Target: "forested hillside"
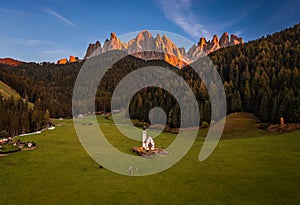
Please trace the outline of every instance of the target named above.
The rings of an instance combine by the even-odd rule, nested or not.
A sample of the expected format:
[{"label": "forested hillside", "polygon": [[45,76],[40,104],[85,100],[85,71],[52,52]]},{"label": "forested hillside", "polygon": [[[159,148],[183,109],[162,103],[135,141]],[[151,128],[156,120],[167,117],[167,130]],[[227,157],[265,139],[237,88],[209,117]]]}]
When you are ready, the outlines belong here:
[{"label": "forested hillside", "polygon": [[[33,63],[28,63],[13,67],[6,65],[0,65],[0,79],[11,87],[15,89],[23,99],[14,98],[14,96],[4,98],[0,92],[0,137],[8,135],[12,136],[24,133],[36,131],[41,129],[47,125],[50,117],[71,117],[71,106],[72,88],[81,65],[75,63],[62,66],[48,63],[39,64]],[[34,102],[34,107],[29,105]]]},{"label": "forested hillside", "polygon": [[[300,61],[300,24],[294,27],[245,44],[225,48],[213,53],[209,56],[215,65],[223,80],[227,99],[227,113],[243,111],[253,113],[263,122],[278,123],[281,116],[287,122],[300,122],[300,75],[299,71]],[[131,117],[141,120],[147,120],[148,110],[153,107],[159,106],[166,110],[168,118],[168,125],[175,127],[179,127],[179,108],[174,98],[159,88],[148,88],[136,94],[136,98],[133,99],[130,107]],[[206,121],[210,121],[210,106],[209,97],[205,85],[194,71],[189,66],[176,72],[187,81],[194,92],[198,101],[201,115],[201,122]],[[176,82],[168,79],[166,83],[171,83],[176,87]],[[162,96],[168,96],[163,98]]]},{"label": "forested hillside", "polygon": [[[300,24],[294,27],[248,43],[225,48],[210,54],[209,56],[216,66],[223,80],[227,99],[227,113],[242,111],[254,113],[263,122],[277,123],[280,117],[284,118],[286,122],[300,122],[300,76],[299,72],[300,62]],[[44,114],[48,110],[51,117],[72,117],[71,108],[71,102],[73,87],[78,73],[84,62],[77,62],[64,65],[49,63],[38,64],[34,63],[27,63],[12,67],[5,65],[0,65],[0,80],[12,87],[25,99],[36,104],[34,109],[28,112],[33,114],[35,108]],[[118,62],[106,73],[105,78],[101,81],[95,103],[98,111],[110,112],[110,99],[115,87],[122,78],[132,71],[144,66],[157,65],[171,69],[185,79],[196,95],[201,113],[201,122],[210,120],[210,104],[205,85],[192,69],[188,66],[180,70],[166,62],[158,60],[150,61],[145,61],[132,56],[128,56]],[[178,127],[180,122],[179,107],[175,99],[164,90],[159,88],[146,88],[135,94],[129,107],[131,118],[143,121],[148,121],[148,112],[152,107],[159,106],[166,111],[168,119],[167,124],[171,127]],[[11,118],[16,109],[8,109],[7,106],[12,103],[13,99],[8,99],[3,103],[7,105],[1,111],[1,118]],[[7,121],[0,123],[0,131],[8,128]],[[172,86],[177,86],[175,81],[166,78],[166,83],[172,83]],[[36,125],[32,122],[30,126],[32,131]],[[15,100],[15,104],[22,103]],[[17,111],[22,113],[24,109]],[[19,132],[24,129],[18,128]]]},{"label": "forested hillside", "polygon": [[258,40],[250,42],[243,46],[240,45],[223,49],[211,54],[210,57],[218,68],[219,72],[225,81],[224,85],[228,101],[228,112],[233,112],[242,110],[248,112],[252,112],[259,117],[260,121],[276,123],[281,116],[289,122],[300,122],[300,54],[300,24],[293,27]]}]

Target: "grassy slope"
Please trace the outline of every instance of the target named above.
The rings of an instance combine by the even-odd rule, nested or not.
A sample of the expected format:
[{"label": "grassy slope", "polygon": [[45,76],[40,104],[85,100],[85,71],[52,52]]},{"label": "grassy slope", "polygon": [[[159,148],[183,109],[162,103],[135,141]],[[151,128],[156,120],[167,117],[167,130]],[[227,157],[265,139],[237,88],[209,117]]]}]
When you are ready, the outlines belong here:
[{"label": "grassy slope", "polygon": [[[242,115],[230,115],[224,136],[230,138],[221,141],[211,156],[204,163],[197,160],[206,130],[201,130],[198,138],[189,152],[179,163],[164,172],[154,175],[143,177],[132,177],[122,176],[105,169],[98,169],[99,165],[88,156],[80,144],[73,128],[72,121],[64,121],[64,126],[60,127],[53,131],[48,131],[38,135],[26,137],[25,140],[33,140],[37,142],[38,148],[32,151],[24,151],[0,158],[0,193],[10,193],[1,195],[0,204],[109,204],[149,204],[153,200],[155,204],[298,204],[300,200],[299,190],[300,186],[300,131],[279,135],[269,135],[256,130],[251,124],[254,120]],[[125,152],[129,153],[133,142],[129,140],[119,141],[120,135],[112,125],[105,125],[101,127],[113,145],[115,140],[122,143],[117,146]],[[165,133],[156,140],[158,144],[167,144],[176,136]],[[235,126],[230,124],[236,121],[240,122]],[[229,127],[232,133],[241,133],[230,136]],[[254,136],[242,138],[254,134]]]},{"label": "grassy slope", "polygon": [[[19,99],[20,97],[19,93],[16,92],[18,91],[16,91],[8,85],[2,81],[0,79],[0,87],[1,95],[6,98],[8,98],[12,96],[16,99]],[[33,108],[34,106],[34,104],[30,102],[29,103],[29,108]]]},{"label": "grassy slope", "polygon": [[1,94],[3,97],[8,98],[11,96],[12,96],[16,99],[20,97],[20,95],[13,89],[5,83],[4,82],[0,80],[0,88]]}]

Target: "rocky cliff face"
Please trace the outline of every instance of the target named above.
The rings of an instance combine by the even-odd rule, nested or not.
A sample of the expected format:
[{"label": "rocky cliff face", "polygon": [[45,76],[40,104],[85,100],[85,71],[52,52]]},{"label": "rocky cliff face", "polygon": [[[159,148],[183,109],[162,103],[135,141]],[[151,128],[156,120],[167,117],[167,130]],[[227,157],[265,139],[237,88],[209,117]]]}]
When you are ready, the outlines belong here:
[{"label": "rocky cliff face", "polygon": [[185,52],[184,48],[177,48],[177,46],[165,35],[161,36],[160,34],[157,34],[155,38],[154,38],[150,32],[146,31],[141,31],[137,36],[137,37],[130,40],[128,44],[128,48],[127,52],[130,54],[140,58],[148,60],[155,59],[162,59],[175,66],[182,67],[187,64],[185,57],[184,59]]},{"label": "rocky cliff face", "polygon": [[229,36],[227,32],[225,32],[221,37],[219,43],[219,44],[221,48],[229,46]]},{"label": "rocky cliff face", "polygon": [[128,42],[128,53],[133,54],[131,53],[136,53],[144,51],[151,51],[154,49],[155,45],[155,40],[150,32],[147,31],[143,31],[139,33],[136,38],[134,38]]},{"label": "rocky cliff face", "polygon": [[240,38],[233,34],[231,34],[229,46],[240,44],[243,44],[244,43],[242,38]]},{"label": "rocky cliff face", "polygon": [[212,40],[210,41],[205,41],[207,40],[203,37],[201,37],[199,41],[197,46],[195,45],[191,47],[188,51],[186,55],[189,59],[193,61],[202,56],[212,53],[221,48],[225,48],[226,47],[244,43],[242,38],[237,37],[237,36],[232,34],[230,38],[230,40],[227,32],[223,33],[223,34],[219,40],[217,35],[214,35]]},{"label": "rocky cliff face", "polygon": [[68,63],[68,62],[67,58],[61,58],[63,59],[59,59],[57,62],[57,64],[64,64]]},{"label": "rocky cliff face", "polygon": [[206,55],[219,49],[225,47],[243,43],[243,39],[236,36],[232,34],[229,40],[229,36],[227,32],[222,35],[219,41],[218,35],[215,35],[212,40],[208,41],[207,42],[205,38],[201,37],[197,45],[194,45],[186,52],[184,48],[179,48],[174,44],[172,40],[165,35],[162,36],[158,33],[154,38],[149,31],[144,30],[139,33],[136,37],[132,39],[127,43],[122,42],[115,33],[111,33],[110,40],[107,39],[102,48],[99,41],[93,44],[89,44],[89,46],[86,52],[84,59],[87,59],[105,52],[113,50],[122,50],[130,54],[135,56],[146,60],[157,59],[164,60],[177,67],[182,67],[202,56]]},{"label": "rocky cliff face", "polygon": [[59,59],[57,62],[57,64],[64,64],[76,62],[80,59],[79,58],[72,55],[69,57],[69,60],[66,58]]},{"label": "rocky cliff face", "polygon": [[102,49],[102,53],[104,53],[108,51],[115,50],[122,50],[127,51],[127,44],[126,44],[122,42],[121,41],[116,35],[115,33],[111,33],[110,38],[110,40],[106,40],[104,44]]},{"label": "rocky cliff face", "polygon": [[[94,43],[90,43],[86,52],[86,56],[85,54],[84,59],[87,59],[92,56],[92,55],[95,51],[100,49],[101,51],[101,43],[99,41],[95,41],[97,42],[93,44]],[[102,52],[100,51],[99,51],[98,55]]]}]

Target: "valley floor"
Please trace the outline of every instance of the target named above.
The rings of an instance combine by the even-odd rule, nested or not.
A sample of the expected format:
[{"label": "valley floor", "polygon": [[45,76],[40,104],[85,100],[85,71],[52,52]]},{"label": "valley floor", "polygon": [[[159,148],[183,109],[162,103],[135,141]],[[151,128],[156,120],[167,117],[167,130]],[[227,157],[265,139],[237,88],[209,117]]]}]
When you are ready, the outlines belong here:
[{"label": "valley floor", "polygon": [[[72,120],[58,121],[63,125],[52,131],[46,131],[38,135],[21,137],[23,141],[35,141],[38,147],[34,150],[16,153],[0,158],[0,204],[275,204],[300,204],[300,198],[299,192],[300,186],[300,131],[283,134],[271,134],[260,130],[255,126],[253,117],[243,114],[235,114],[228,117],[223,139],[209,158],[203,162],[198,162],[198,156],[207,130],[200,130],[197,138],[192,148],[182,160],[168,170],[158,174],[142,177],[121,176],[104,168],[100,169],[98,164],[90,158],[81,145],[75,132]],[[131,148],[139,143],[122,136],[113,125],[100,125],[110,143],[125,153],[132,154]],[[168,146],[177,135],[164,133],[156,139],[156,144]],[[99,122],[106,122],[103,118]]]}]

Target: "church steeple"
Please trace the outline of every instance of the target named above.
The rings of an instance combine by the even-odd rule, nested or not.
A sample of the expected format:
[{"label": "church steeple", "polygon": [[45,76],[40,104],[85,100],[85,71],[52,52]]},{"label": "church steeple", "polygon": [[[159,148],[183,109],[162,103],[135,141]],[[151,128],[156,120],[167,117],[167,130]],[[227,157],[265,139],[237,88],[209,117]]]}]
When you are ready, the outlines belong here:
[{"label": "church steeple", "polygon": [[146,143],[147,141],[147,137],[146,126],[143,126],[142,139],[142,146],[145,150],[147,147]]}]

